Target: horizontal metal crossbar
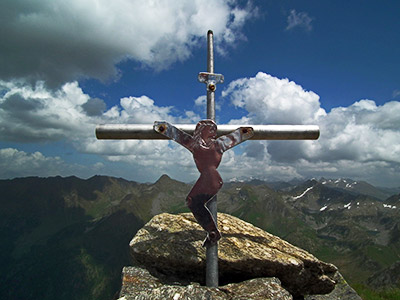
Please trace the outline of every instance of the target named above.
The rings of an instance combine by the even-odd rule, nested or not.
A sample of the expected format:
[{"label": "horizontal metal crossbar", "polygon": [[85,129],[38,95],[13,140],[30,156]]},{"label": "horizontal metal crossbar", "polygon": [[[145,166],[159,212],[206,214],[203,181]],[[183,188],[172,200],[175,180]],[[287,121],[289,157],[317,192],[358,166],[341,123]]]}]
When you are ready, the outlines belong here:
[{"label": "horizontal metal crossbar", "polygon": [[[254,131],[254,135],[250,140],[318,140],[320,133],[318,125],[218,125],[217,130],[217,136],[225,135],[235,130],[240,127],[252,127]],[[97,139],[152,139],[157,140],[166,139],[168,138],[156,132],[153,128],[153,124],[105,124],[96,126],[96,135]],[[189,134],[193,134],[196,126],[195,124],[175,124],[173,125]]]}]

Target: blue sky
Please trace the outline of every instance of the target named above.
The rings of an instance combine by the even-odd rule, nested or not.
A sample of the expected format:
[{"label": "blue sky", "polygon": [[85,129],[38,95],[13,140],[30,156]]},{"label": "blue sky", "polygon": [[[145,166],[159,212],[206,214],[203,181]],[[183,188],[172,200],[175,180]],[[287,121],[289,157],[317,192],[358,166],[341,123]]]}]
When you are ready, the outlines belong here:
[{"label": "blue sky", "polygon": [[206,35],[209,28],[214,31],[215,49],[215,72],[225,75],[225,83],[218,86],[216,94],[218,123],[253,124],[315,124],[321,127],[321,138],[316,141],[249,141],[236,150],[225,153],[219,169],[224,180],[257,178],[265,180],[289,180],[295,178],[325,177],[329,178],[348,177],[382,186],[400,186],[400,71],[400,1],[213,1],[66,1],[53,0],[29,2],[16,0],[3,1],[0,5],[0,161],[0,178],[35,176],[74,175],[85,178],[98,174],[117,176],[132,180],[153,182],[164,173],[183,181],[194,181],[198,175],[191,156],[177,145],[163,141],[97,141],[94,136],[95,125],[102,123],[151,123],[157,120],[166,120],[173,123],[195,123],[205,117],[205,85],[197,82],[197,73],[206,70]]}]

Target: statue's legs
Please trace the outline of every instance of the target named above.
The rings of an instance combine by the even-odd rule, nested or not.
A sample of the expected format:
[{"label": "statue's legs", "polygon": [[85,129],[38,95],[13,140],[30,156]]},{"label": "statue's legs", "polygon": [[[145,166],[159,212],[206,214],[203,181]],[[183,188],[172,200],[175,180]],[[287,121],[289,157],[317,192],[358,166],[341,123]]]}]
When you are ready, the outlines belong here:
[{"label": "statue's legs", "polygon": [[215,243],[222,237],[217,227],[216,221],[214,219],[211,213],[207,207],[206,204],[211,200],[214,195],[200,194],[193,197],[189,195],[186,200],[187,205],[190,209],[198,222],[208,234],[205,243],[209,242]]},{"label": "statue's legs", "polygon": [[206,204],[211,200],[214,195],[201,194],[193,197],[189,195],[186,199],[186,203],[192,212],[197,221],[204,229],[207,233],[207,238],[205,242],[206,243],[208,242],[215,243],[221,238],[221,234],[218,229],[215,221],[213,217]]},{"label": "statue's legs", "polygon": [[[212,242],[210,243],[215,243],[221,238],[221,234],[219,231],[215,220],[208,208],[207,204],[216,194],[222,185],[222,180],[210,181],[210,177],[214,177],[201,174],[201,176],[193,187],[186,199],[187,205],[192,212],[194,216],[198,222],[208,234],[205,243]],[[217,172],[218,178],[220,178],[218,173]]]}]

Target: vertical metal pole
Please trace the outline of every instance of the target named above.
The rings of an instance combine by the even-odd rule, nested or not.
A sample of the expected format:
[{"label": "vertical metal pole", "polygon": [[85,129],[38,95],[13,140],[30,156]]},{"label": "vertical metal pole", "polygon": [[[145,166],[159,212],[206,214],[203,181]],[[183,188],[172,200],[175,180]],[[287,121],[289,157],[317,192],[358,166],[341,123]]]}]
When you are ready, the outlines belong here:
[{"label": "vertical metal pole", "polygon": [[[218,274],[218,243],[207,245],[206,252],[206,283],[207,287],[218,287],[219,283]],[[208,54],[207,57],[207,72],[214,73],[213,33],[210,29],[207,35]],[[215,99],[214,90],[210,90],[207,86],[207,119],[211,119],[215,121]],[[208,203],[208,207],[216,222],[217,222],[217,196],[215,195],[213,199]]]},{"label": "vertical metal pole", "polygon": [[[213,32],[209,29],[207,36],[207,43],[208,47],[207,52],[207,72],[210,73],[214,73],[214,61],[213,40]],[[211,120],[215,121],[215,97],[214,90],[210,90],[207,85],[207,119],[211,119]]]}]

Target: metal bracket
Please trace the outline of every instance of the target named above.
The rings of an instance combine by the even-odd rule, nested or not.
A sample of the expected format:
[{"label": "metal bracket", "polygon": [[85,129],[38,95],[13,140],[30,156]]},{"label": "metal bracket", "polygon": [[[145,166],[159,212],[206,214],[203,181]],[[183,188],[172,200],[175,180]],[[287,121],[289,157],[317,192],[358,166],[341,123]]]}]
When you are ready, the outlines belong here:
[{"label": "metal bracket", "polygon": [[153,127],[155,131],[175,141],[180,144],[186,148],[190,151],[193,152],[192,145],[193,137],[189,134],[168,123],[169,122],[161,121],[155,121]]},{"label": "metal bracket", "polygon": [[219,149],[220,148],[222,152],[224,152],[233,147],[249,139],[254,136],[254,133],[253,128],[249,127],[241,127],[226,135],[220,136],[220,137],[216,139],[216,141],[219,145]]},{"label": "metal bracket", "polygon": [[198,76],[198,78],[199,82],[204,83],[206,83],[207,87],[207,91],[209,91],[214,92],[216,89],[216,84],[225,82],[224,81],[224,76],[221,74],[217,74],[205,72],[200,72]]}]

